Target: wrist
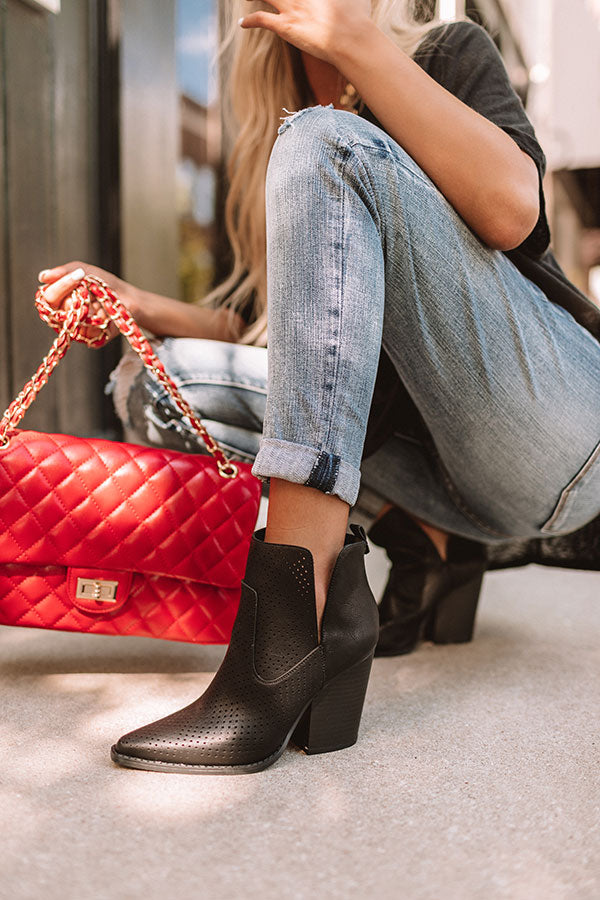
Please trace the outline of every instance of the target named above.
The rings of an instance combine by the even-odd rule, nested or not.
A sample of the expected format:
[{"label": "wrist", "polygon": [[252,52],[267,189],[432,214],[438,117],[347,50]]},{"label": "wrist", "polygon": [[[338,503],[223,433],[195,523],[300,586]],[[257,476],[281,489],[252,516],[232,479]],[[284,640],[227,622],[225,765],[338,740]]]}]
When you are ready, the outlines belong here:
[{"label": "wrist", "polygon": [[128,284],[126,304],[129,311],[136,322],[141,328],[153,332],[155,323],[154,318],[155,306],[152,295],[142,289]]},{"label": "wrist", "polygon": [[383,33],[370,17],[358,20],[354,20],[345,32],[342,39],[338,39],[338,34],[329,56],[330,62],[351,81],[356,67],[364,63],[368,57],[370,43],[378,38],[383,37]]}]

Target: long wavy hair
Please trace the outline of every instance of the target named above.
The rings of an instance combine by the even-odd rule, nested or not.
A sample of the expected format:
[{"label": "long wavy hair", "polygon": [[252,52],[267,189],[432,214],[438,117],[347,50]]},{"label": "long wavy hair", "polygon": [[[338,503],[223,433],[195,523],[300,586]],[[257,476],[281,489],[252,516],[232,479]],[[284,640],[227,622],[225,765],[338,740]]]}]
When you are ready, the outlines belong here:
[{"label": "long wavy hair", "polygon": [[[232,124],[233,146],[227,165],[228,190],[225,205],[225,225],[233,256],[233,267],[229,277],[197,303],[202,306],[231,308],[231,317],[248,303],[253,304],[251,321],[239,339],[240,343],[264,347],[267,343],[267,308],[265,182],[268,161],[285,110],[294,111],[316,103],[306,77],[300,51],[267,29],[241,29],[237,23],[240,17],[258,9],[272,9],[268,3],[229,0],[223,38],[219,50],[219,57],[228,52],[232,60],[221,88],[225,121]],[[422,20],[423,0],[372,0],[372,18],[381,30],[392,38],[411,57],[428,32],[440,25],[439,19]],[[358,111],[364,106],[357,97]]]}]

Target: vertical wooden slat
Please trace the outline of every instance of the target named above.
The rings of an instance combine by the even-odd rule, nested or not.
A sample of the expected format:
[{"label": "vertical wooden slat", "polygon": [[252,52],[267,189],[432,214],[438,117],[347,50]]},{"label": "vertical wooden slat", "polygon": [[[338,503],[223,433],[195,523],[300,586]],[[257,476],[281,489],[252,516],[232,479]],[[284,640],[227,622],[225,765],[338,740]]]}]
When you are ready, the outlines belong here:
[{"label": "vertical wooden slat", "polygon": [[96,58],[96,71],[94,75],[97,98],[96,121],[96,134],[98,161],[97,184],[98,242],[99,263],[104,269],[122,275],[121,246],[120,190],[121,170],[120,129],[121,113],[121,68],[120,64],[121,44],[121,0],[94,0],[95,10],[95,22],[90,21],[91,29],[95,32]]},{"label": "vertical wooden slat", "polygon": [[[16,0],[7,0],[5,26],[6,51],[5,74],[8,91],[5,110],[7,134],[6,146],[8,179],[7,201],[9,272],[9,291],[11,314],[9,338],[11,342],[13,390],[19,391],[47,350],[51,337],[49,330],[38,319],[33,303],[39,269],[50,265],[55,258],[53,162],[54,138],[52,124],[53,95],[53,65],[49,39],[48,14]],[[24,427],[50,431],[56,424],[56,385],[51,382],[26,417]]]},{"label": "vertical wooden slat", "polygon": [[7,14],[5,0],[0,0],[0,416],[11,399],[12,384],[11,373],[12,369],[9,338],[10,328],[10,319],[9,274],[8,270],[9,256],[7,250],[8,226],[6,202],[7,196],[6,145],[7,135],[5,107],[5,100],[7,91],[6,70],[6,18]]},{"label": "vertical wooden slat", "polygon": [[[90,19],[90,30],[94,40],[96,70],[89,73],[97,95],[96,116],[96,133],[98,168],[96,179],[98,238],[97,259],[100,266],[108,271],[120,276],[122,272],[121,245],[121,164],[120,141],[121,80],[120,53],[121,29],[121,0],[89,0],[95,7],[94,19]],[[103,394],[101,426],[104,434],[119,439],[123,437],[121,424],[116,415],[112,400]],[[98,352],[101,368],[100,378],[103,386],[122,353],[121,341],[115,340],[104,349]]]},{"label": "vertical wooden slat", "polygon": [[176,170],[178,154],[179,126],[175,50],[175,0],[127,0],[121,8],[121,65],[122,87],[121,126],[121,173],[123,274],[126,279],[143,288],[172,297],[177,296],[178,234],[176,204]]},{"label": "vertical wooden slat", "polygon": [[[51,22],[55,61],[54,104],[54,128],[56,139],[54,162],[56,201],[56,253],[54,265],[76,260],[98,265],[98,226],[96,176],[98,163],[97,154],[96,86],[89,69],[94,69],[95,47],[90,45],[90,17],[95,14],[94,4],[80,0],[63,0],[60,15]],[[56,371],[59,431],[81,435],[91,435],[98,431],[102,405],[102,369],[98,351],[74,345]]]}]

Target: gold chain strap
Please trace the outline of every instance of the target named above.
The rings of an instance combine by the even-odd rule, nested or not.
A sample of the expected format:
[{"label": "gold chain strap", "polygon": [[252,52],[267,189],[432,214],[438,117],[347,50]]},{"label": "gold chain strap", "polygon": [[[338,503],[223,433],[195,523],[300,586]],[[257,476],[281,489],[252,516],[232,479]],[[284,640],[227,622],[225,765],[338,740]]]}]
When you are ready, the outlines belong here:
[{"label": "gold chain strap", "polygon": [[[107,330],[112,321],[125,337],[146,368],[171,398],[177,408],[189,421],[193,429],[203,440],[210,454],[215,457],[220,475],[225,478],[237,477],[239,470],[235,463],[227,458],[226,454],[205,428],[167,373],[162,363],[126,308],[118,299],[110,287],[102,279],[88,274],[72,292],[69,308],[56,310],[46,302],[42,287],[36,292],[35,303],[41,318],[59,333],[37,371],[6,410],[0,422],[0,448],[8,445],[10,432],[15,429],[74,340],[92,347],[102,347],[108,340]],[[92,297],[100,302],[106,316],[92,315],[90,305]],[[83,327],[93,327],[100,330],[98,337],[88,337],[83,334]]]}]

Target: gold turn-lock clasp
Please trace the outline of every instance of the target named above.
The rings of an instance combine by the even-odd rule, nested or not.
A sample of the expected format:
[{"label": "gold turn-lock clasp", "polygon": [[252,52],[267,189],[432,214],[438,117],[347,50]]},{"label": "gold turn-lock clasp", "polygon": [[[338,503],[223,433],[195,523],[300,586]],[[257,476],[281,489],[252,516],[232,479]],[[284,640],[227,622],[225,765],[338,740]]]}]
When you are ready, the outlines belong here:
[{"label": "gold turn-lock clasp", "polygon": [[76,595],[76,599],[89,599],[94,600],[100,603],[115,604],[117,595],[119,581],[98,580],[82,578],[77,578]]}]

